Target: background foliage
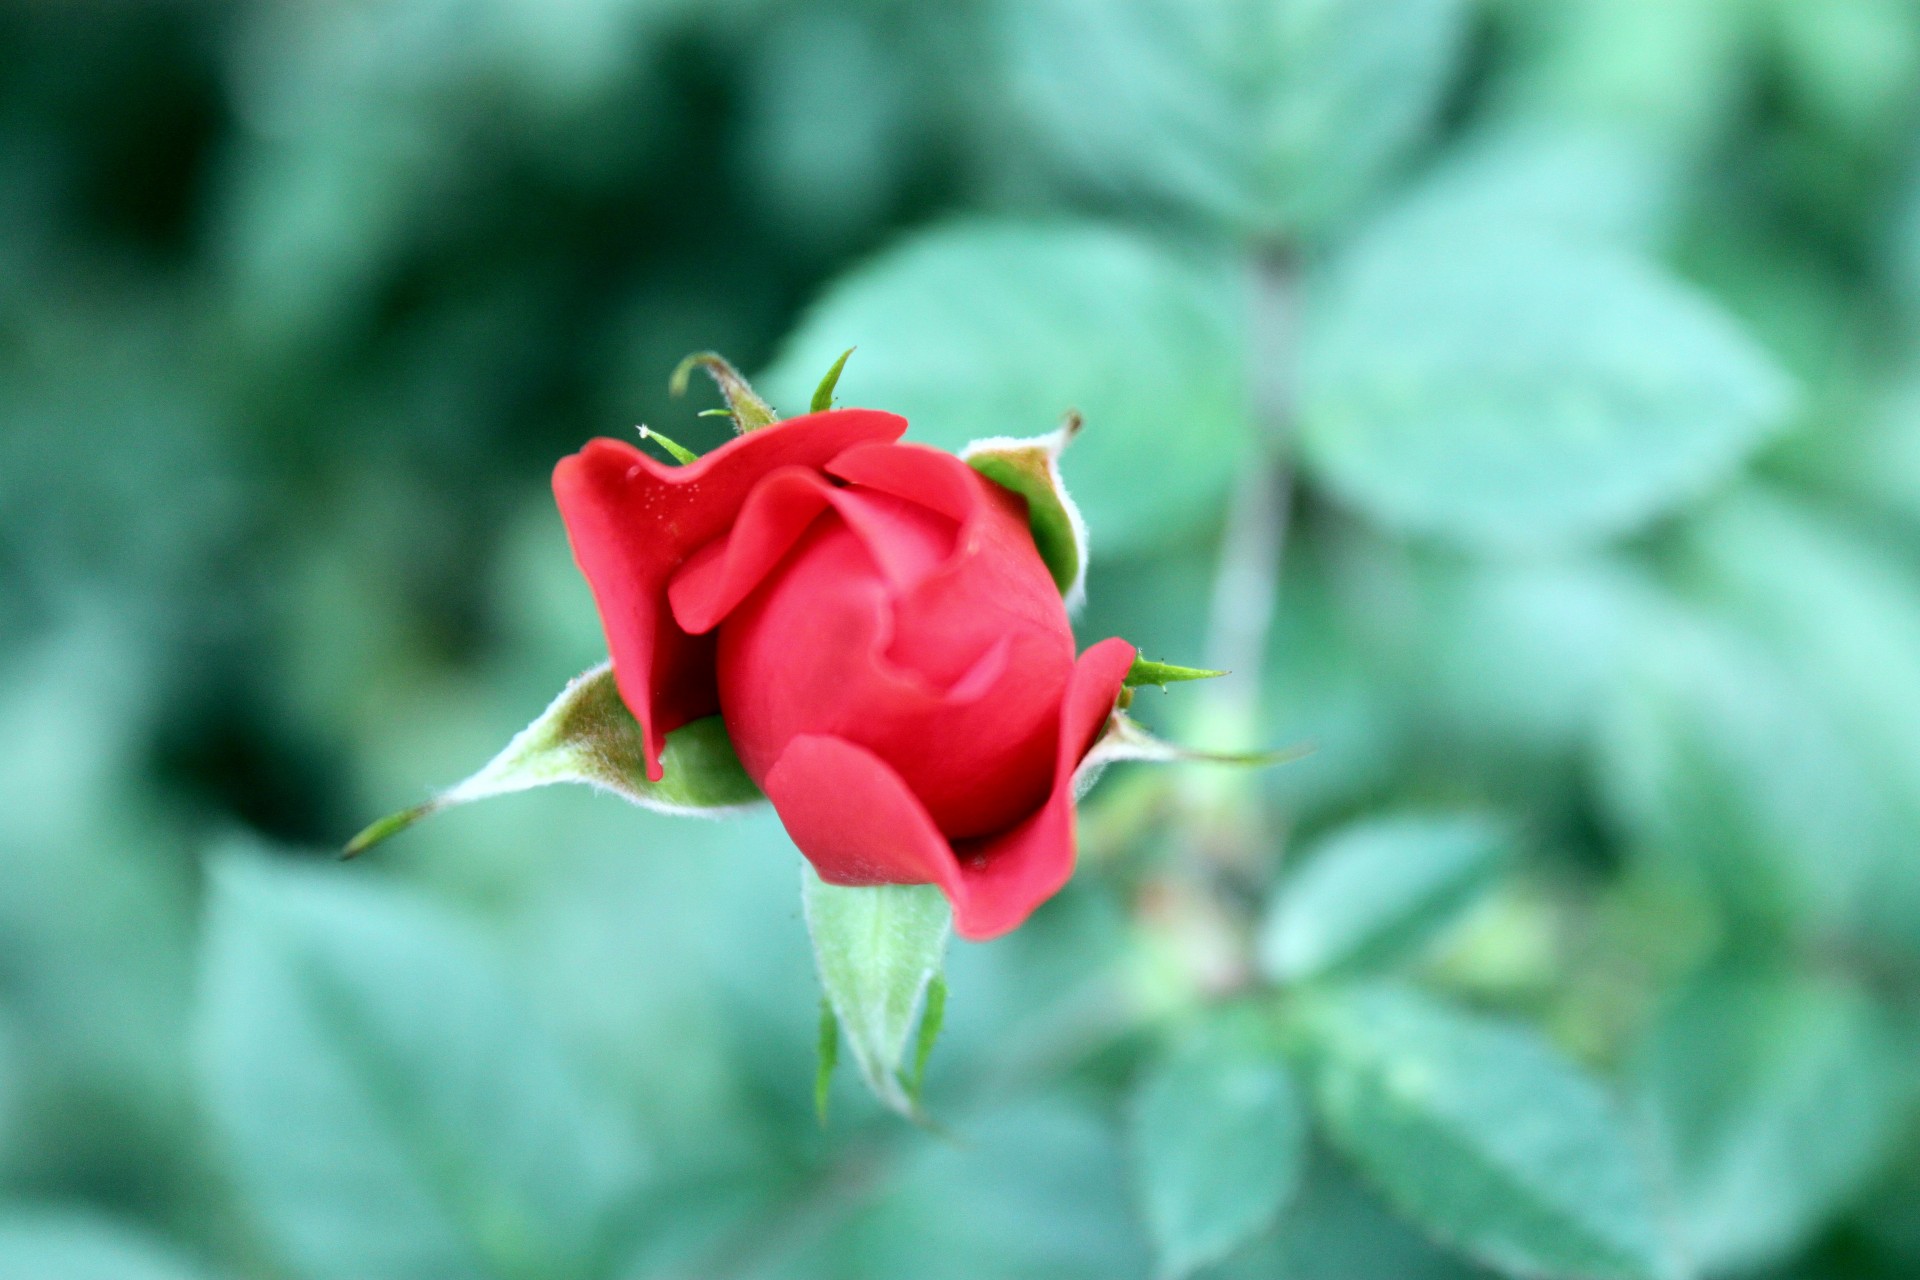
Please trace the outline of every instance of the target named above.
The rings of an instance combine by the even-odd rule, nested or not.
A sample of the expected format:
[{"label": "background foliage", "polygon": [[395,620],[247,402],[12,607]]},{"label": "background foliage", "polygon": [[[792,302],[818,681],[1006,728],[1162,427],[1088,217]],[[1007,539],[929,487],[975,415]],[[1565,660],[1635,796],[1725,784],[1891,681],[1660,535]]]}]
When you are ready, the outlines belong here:
[{"label": "background foliage", "polygon": [[[399,0],[7,2],[0,24],[0,1276],[53,1280],[1016,1276],[1409,1277],[1470,1275],[1895,1277],[1920,1267],[1920,6],[1905,0]],[[1077,406],[1089,424],[1064,463],[1096,552],[1082,642],[1120,633],[1173,662],[1235,656],[1231,680],[1140,701],[1172,737],[1317,743],[1313,757],[1254,779],[1116,768],[1087,807],[1083,874],[1016,936],[950,956],[945,1032],[924,1095],[952,1142],[900,1124],[841,1073],[828,1130],[812,1120],[817,1011],[793,853],[773,818],[679,822],[588,794],[534,793],[447,815],[347,869],[327,858],[359,824],[468,773],[604,650],[545,486],[558,455],[644,420],[705,448],[721,429],[664,390],[686,351],[725,350],[791,413],[841,348],[857,344],[842,398],[908,412],[921,440],[1038,434]]]}]

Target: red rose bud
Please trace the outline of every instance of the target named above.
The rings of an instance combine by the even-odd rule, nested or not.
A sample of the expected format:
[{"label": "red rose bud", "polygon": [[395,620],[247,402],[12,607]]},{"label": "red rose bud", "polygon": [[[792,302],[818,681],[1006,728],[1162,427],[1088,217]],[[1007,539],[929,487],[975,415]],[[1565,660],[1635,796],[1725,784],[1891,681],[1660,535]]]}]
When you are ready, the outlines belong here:
[{"label": "red rose bud", "polygon": [[643,729],[648,777],[658,780],[665,733],[718,711],[748,774],[767,794],[798,847],[825,880],[833,884],[932,883],[950,899],[960,935],[981,940],[1012,930],[1068,880],[1074,863],[1073,774],[1111,714],[1136,653],[1124,640],[1108,639],[1075,659],[1073,635],[1057,584],[1034,544],[1023,501],[952,455],[899,441],[905,419],[865,409],[815,413],[748,432],[688,466],[665,466],[624,443],[598,439],[557,467],[554,487],[576,556],[600,609],[621,696]]}]

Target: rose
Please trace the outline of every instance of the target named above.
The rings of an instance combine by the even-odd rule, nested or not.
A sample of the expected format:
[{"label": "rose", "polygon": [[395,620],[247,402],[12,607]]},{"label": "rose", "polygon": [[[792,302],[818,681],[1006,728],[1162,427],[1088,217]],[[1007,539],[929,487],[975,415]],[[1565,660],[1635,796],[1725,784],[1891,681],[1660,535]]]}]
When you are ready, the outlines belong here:
[{"label": "rose", "polygon": [[553,485],[572,545],[602,618],[620,694],[643,730],[647,776],[659,781],[665,734],[718,711],[747,774],[765,791],[796,844],[828,883],[934,883],[950,900],[961,936],[980,939],[1011,931],[1070,878],[1074,861],[1073,774],[1111,714],[1136,653],[1124,640],[1107,639],[1075,659],[1073,633],[1057,586],[1034,543],[1023,500],[948,453],[899,441],[907,422],[889,413],[852,409],[816,413],[753,430],[686,466],[665,466],[625,443],[598,439],[557,466]]}]

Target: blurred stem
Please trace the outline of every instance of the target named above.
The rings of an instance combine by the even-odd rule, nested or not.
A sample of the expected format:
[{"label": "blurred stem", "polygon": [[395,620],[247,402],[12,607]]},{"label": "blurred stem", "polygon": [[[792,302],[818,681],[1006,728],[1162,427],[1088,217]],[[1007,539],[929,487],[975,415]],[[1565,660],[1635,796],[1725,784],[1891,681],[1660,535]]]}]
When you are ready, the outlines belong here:
[{"label": "blurred stem", "polygon": [[[1271,248],[1252,255],[1247,351],[1253,442],[1229,506],[1212,587],[1206,663],[1231,673],[1204,691],[1196,737],[1212,750],[1245,751],[1262,745],[1268,650],[1276,617],[1292,501],[1291,438],[1294,420],[1297,295],[1295,266],[1290,254]],[[1195,769],[1181,776],[1179,840],[1185,856],[1140,887],[1134,906],[1149,952],[1159,958],[1147,967],[1169,979],[1162,995],[1178,1005],[1184,996],[1221,997],[1257,982],[1254,939],[1267,867],[1278,858],[1278,835],[1262,801],[1260,778],[1247,769]]]},{"label": "blurred stem", "polygon": [[[1248,350],[1250,405],[1256,439],[1230,504],[1210,605],[1207,661],[1211,666],[1232,672],[1236,679],[1211,688],[1212,701],[1240,711],[1252,723],[1263,695],[1266,654],[1277,601],[1292,499],[1292,474],[1289,455],[1294,413],[1294,356],[1297,307],[1295,273],[1291,255],[1269,249],[1253,258]],[[1231,748],[1246,748],[1252,742],[1234,742]]]}]

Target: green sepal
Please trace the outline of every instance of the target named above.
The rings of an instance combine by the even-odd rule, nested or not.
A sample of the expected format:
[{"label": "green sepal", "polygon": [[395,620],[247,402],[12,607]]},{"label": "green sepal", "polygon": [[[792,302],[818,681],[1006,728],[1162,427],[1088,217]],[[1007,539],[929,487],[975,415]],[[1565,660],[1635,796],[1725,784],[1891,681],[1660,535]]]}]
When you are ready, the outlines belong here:
[{"label": "green sepal", "polygon": [[640,435],[643,440],[652,439],[677,462],[683,465],[697,461],[698,455],[664,435],[642,424],[640,428]]},{"label": "green sepal", "polygon": [[803,864],[802,905],[824,994],[853,1058],[870,1090],[884,1105],[916,1123],[928,1123],[917,1101],[917,1082],[925,1064],[917,1061],[912,1079],[903,1072],[909,1041],[920,1023],[919,1046],[930,1053],[944,1004],[944,988],[937,998],[931,991],[938,980],[951,930],[951,911],[938,889],[928,885],[837,886],[823,882],[809,864]]},{"label": "green sepal", "polygon": [[1061,481],[1057,459],[1083,425],[1079,413],[1069,413],[1058,429],[1049,435],[1028,439],[996,438],[972,442],[960,456],[982,475],[1024,498],[1035,546],[1070,608],[1077,605],[1083,594],[1088,551],[1085,524]]},{"label": "green sepal", "polygon": [[828,1125],[832,1078],[838,1062],[839,1024],[831,1002],[822,997],[817,1044],[817,1063],[814,1093],[816,1116],[822,1128]]},{"label": "green sepal", "polygon": [[1220,670],[1193,668],[1152,661],[1137,655],[1124,680],[1125,687],[1157,686],[1164,689],[1168,684],[1221,677],[1230,673]]},{"label": "green sepal", "polygon": [[1292,762],[1312,753],[1313,745],[1305,744],[1262,751],[1232,752],[1210,751],[1186,747],[1165,741],[1151,734],[1118,708],[1110,715],[1105,729],[1083,759],[1075,776],[1076,791],[1085,791],[1108,764],[1126,761],[1154,763],[1207,763],[1259,768]]},{"label": "green sepal", "polygon": [[642,729],[622,700],[608,662],[574,679],[541,715],[480,771],[425,803],[372,823],[344,848],[349,858],[441,811],[474,801],[558,783],[582,783],[623,797],[644,807],[677,814],[712,813],[745,807],[763,798],[742,768],[719,715],[694,721],[668,733],[661,755],[663,778],[656,783],[646,778]]},{"label": "green sepal", "polygon": [[813,393],[810,403],[810,412],[817,413],[831,410],[834,390],[848,360],[856,348],[848,347],[838,358],[823,377]]},{"label": "green sepal", "polygon": [[929,984],[917,1034],[912,1071],[903,1077],[903,1084],[914,1107],[919,1110],[928,1063],[943,1026],[948,989],[943,974],[936,973]]},{"label": "green sepal", "polygon": [[716,353],[708,351],[691,354],[675,368],[669,383],[670,393],[675,396],[684,395],[694,368],[704,369],[715,382],[725,400],[738,432],[745,433],[771,425],[779,420],[778,415],[768,403],[755,392],[745,377],[729,362]]}]

